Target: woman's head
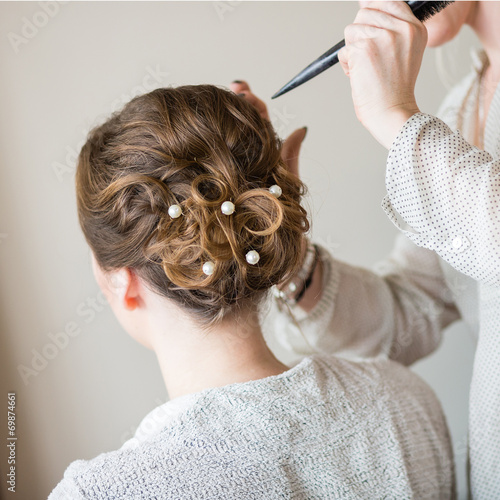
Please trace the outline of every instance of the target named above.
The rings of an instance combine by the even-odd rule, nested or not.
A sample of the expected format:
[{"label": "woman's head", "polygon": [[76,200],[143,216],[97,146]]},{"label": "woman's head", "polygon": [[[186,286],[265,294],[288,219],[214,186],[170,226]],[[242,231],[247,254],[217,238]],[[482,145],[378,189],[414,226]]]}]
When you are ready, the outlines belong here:
[{"label": "woman's head", "polygon": [[[289,173],[280,155],[282,144],[268,121],[262,118],[253,106],[233,93],[210,84],[159,89],[134,99],[102,125],[92,130],[80,153],[76,175],[77,200],[80,223],[99,268],[105,272],[129,267],[150,290],[175,302],[204,324],[210,324],[246,306],[256,304],[271,286],[286,280],[300,265],[302,235],[309,229],[306,213],[300,204],[304,187],[297,177]],[[235,212],[228,216],[220,210],[225,200],[235,204]],[[255,266],[247,262],[246,254],[253,249],[261,258]],[[180,205],[182,213],[181,217],[173,218],[167,212],[172,205]],[[209,261],[216,264],[212,275],[203,273],[203,264]],[[281,186],[282,194],[278,199],[268,190],[273,185]]]}]

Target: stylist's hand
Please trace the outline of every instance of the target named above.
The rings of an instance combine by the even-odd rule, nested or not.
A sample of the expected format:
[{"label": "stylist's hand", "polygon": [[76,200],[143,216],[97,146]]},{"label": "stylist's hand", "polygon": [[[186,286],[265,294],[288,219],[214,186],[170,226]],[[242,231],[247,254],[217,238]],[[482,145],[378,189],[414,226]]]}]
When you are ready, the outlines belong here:
[{"label": "stylist's hand", "polygon": [[[282,157],[287,165],[289,171],[299,177],[299,162],[298,162],[301,146],[307,132],[307,128],[303,127],[294,131],[284,142],[282,150]],[[262,118],[270,121],[270,119],[266,104],[251,92],[249,85],[244,81],[235,81],[230,84],[230,89],[241,97],[245,99],[256,108]]]},{"label": "stylist's hand", "polygon": [[345,73],[350,79],[353,100],[357,117],[372,135],[384,146],[389,149],[404,123],[415,113],[419,111],[414,94],[415,85],[427,40],[427,31],[424,25],[415,17],[407,4],[401,1],[379,1],[375,2],[360,2],[362,6],[353,23],[345,28],[346,45],[339,53],[339,60]]}]

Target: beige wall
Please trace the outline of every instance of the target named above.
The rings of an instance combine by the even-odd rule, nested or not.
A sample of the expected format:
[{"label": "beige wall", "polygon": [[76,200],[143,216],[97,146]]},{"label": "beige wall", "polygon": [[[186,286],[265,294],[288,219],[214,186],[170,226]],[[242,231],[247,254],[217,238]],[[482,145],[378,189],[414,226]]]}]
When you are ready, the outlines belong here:
[{"label": "beige wall", "polygon": [[[0,316],[1,436],[5,444],[7,391],[17,392],[17,499],[45,499],[71,461],[119,447],[131,434],[143,415],[168,397],[153,355],[126,336],[101,298],[91,272],[88,250],[77,223],[73,180],[74,158],[86,131],[135,94],[160,86],[205,83],[228,85],[233,79],[246,79],[269,104],[273,121],[282,135],[306,124],[309,128],[301,159],[301,173],[310,187],[308,202],[314,220],[314,235],[339,257],[357,265],[370,266],[389,252],[396,231],[379,206],[384,193],[384,164],[386,153],[359,125],[353,113],[348,83],[339,66],[272,103],[269,97],[313,59],[342,37],[344,25],[352,20],[357,6],[352,2],[63,3],[0,3]],[[475,344],[460,324],[447,331],[442,348],[414,368],[432,385],[443,402],[453,434],[461,492],[464,486],[467,397]],[[463,74],[469,63],[468,53],[457,56],[473,39],[467,35],[445,51],[427,52],[417,93],[423,111],[435,111],[449,84]],[[3,491],[5,487],[6,457],[3,443],[0,465]],[[18,371],[21,365],[34,370],[23,379]]]}]

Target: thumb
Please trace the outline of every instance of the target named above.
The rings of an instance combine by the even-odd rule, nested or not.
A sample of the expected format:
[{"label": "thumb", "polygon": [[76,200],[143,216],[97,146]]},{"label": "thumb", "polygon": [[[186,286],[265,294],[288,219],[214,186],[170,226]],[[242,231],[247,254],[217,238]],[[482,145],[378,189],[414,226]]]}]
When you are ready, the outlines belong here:
[{"label": "thumb", "polygon": [[348,60],[347,49],[348,48],[344,47],[338,52],[338,59],[341,66],[345,74],[345,75],[349,77],[349,65]]},{"label": "thumb", "polygon": [[299,175],[299,156],[302,143],[307,133],[307,126],[302,128],[298,129],[291,133],[284,142],[281,155],[287,166],[289,171],[298,177]]}]

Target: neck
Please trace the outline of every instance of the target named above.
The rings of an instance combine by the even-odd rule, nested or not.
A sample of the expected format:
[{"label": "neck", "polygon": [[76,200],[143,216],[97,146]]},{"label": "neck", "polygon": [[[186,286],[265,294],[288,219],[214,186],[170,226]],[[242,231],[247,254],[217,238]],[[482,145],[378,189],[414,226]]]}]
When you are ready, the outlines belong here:
[{"label": "neck", "polygon": [[192,319],[175,307],[176,311],[159,308],[155,313],[155,320],[150,323],[152,346],[156,353],[170,399],[184,395],[198,392],[205,389],[258,379],[284,372],[290,368],[277,360],[266,344],[259,324],[257,311],[253,309],[242,311],[238,316],[227,320],[205,331]]},{"label": "neck", "polygon": [[489,65],[485,77],[490,84],[498,84],[500,81],[500,32],[496,21],[492,21],[500,18],[500,2],[495,2],[482,1],[478,2],[473,2],[473,8],[471,8],[467,21],[478,37],[489,59]]}]

